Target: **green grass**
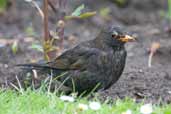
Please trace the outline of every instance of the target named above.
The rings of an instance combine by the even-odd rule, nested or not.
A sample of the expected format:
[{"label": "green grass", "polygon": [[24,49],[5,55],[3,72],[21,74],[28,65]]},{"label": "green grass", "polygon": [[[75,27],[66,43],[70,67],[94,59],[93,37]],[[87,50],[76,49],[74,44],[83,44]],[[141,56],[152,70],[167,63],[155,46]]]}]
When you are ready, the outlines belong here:
[{"label": "green grass", "polygon": [[[90,109],[83,111],[79,111],[78,108],[78,104],[80,103],[89,104],[90,101],[98,101],[94,99],[88,101],[86,98],[81,98],[83,99],[76,98],[74,102],[65,102],[61,100],[58,96],[53,93],[44,93],[46,92],[28,90],[21,93],[11,90],[0,90],[0,114],[80,114],[78,113],[85,114],[122,114],[122,112],[124,112],[129,109],[132,111],[132,114],[140,114],[140,107],[144,104],[142,103],[136,103],[132,100],[128,99],[122,100],[118,100],[112,104],[102,103],[100,109],[96,111]],[[153,105],[153,113],[151,114],[171,114],[171,105],[157,106]]]}]

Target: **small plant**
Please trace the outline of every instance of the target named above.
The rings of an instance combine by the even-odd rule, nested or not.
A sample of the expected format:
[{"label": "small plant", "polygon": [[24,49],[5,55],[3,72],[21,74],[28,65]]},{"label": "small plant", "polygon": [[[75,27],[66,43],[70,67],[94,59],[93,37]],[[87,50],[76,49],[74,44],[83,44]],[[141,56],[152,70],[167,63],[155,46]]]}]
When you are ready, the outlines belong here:
[{"label": "small plant", "polygon": [[[63,17],[60,17],[60,20],[57,20],[56,33],[54,32],[52,32],[56,34],[50,34],[53,33],[49,31],[48,26],[48,4],[56,14],[57,10],[49,0],[44,0],[43,10],[42,10],[36,2],[37,1],[31,0],[25,0],[25,1],[30,3],[34,6],[35,6],[39,13],[42,18],[42,19],[44,23],[44,38],[42,47],[43,47],[44,52],[44,56],[47,61],[49,61],[56,57],[58,55],[60,55],[56,52],[62,53],[58,51],[60,50],[61,51],[64,49],[63,44],[64,36],[64,32],[66,25],[66,21],[68,21],[72,19],[83,19],[88,18],[95,15],[96,13],[95,11],[82,13],[85,7],[85,5],[83,4],[77,7],[71,14],[72,15],[63,15]],[[62,3],[63,8],[64,6],[65,8],[66,0],[60,0],[58,4],[59,4],[59,7]],[[61,44],[58,46],[54,45],[56,44]],[[55,43],[56,41],[60,43]]]}]

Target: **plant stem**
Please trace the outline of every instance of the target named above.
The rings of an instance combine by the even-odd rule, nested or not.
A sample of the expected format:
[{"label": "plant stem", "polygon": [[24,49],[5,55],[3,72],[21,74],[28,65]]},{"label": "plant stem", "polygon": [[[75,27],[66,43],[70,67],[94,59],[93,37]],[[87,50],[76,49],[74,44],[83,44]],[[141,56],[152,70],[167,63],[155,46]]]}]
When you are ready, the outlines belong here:
[{"label": "plant stem", "polygon": [[43,9],[44,15],[44,40],[45,42],[49,40],[49,36],[48,27],[48,0],[44,0],[44,5]]}]

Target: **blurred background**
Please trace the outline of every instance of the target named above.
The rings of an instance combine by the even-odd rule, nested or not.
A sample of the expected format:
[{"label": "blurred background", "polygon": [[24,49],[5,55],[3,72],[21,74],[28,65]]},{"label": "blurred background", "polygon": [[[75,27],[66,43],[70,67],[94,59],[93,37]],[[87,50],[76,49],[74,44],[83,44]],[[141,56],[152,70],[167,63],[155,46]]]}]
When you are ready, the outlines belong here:
[{"label": "blurred background", "polygon": [[[57,32],[60,33],[58,25],[59,25],[61,19],[65,27],[62,33],[64,50],[70,48],[83,41],[95,38],[99,31],[104,27],[112,24],[123,28],[137,37],[137,42],[125,46],[128,52],[127,65],[121,78],[112,88],[101,93],[101,97],[109,97],[115,98],[119,97],[121,98],[129,96],[141,99],[146,98],[151,101],[157,102],[161,97],[164,102],[171,102],[171,36],[171,0],[98,0],[49,0],[48,13],[49,18],[48,25],[48,29],[51,35],[57,39],[60,39],[59,35],[53,35]],[[37,8],[43,9],[43,0],[0,0],[0,83],[3,87],[5,82],[11,80],[16,75],[17,71],[12,65],[19,63],[35,62],[43,59],[42,43],[44,35],[43,24],[43,20],[40,12]],[[62,50],[58,41],[55,46],[58,53],[62,53],[63,49]],[[79,16],[88,12],[90,14],[86,15],[87,17],[80,18]],[[63,20],[67,15],[70,19],[66,21]]]}]

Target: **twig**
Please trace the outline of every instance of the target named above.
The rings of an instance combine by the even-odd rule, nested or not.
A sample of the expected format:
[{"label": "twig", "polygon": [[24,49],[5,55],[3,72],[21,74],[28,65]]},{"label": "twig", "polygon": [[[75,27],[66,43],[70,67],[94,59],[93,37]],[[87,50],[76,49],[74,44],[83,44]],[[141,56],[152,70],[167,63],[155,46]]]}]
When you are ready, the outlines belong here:
[{"label": "twig", "polygon": [[43,21],[44,18],[44,14],[40,7],[39,6],[35,1],[32,1],[32,4],[35,6],[39,13],[42,18]]},{"label": "twig", "polygon": [[51,2],[52,1],[48,1],[49,6],[51,7],[53,11],[57,14],[57,10]]}]

